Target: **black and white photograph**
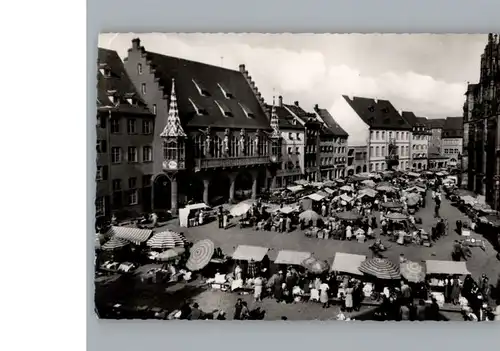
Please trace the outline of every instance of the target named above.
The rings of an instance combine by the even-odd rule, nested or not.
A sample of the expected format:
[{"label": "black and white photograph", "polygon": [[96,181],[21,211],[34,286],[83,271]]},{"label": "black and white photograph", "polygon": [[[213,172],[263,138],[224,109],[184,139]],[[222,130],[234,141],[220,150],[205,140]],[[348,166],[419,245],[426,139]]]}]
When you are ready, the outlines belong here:
[{"label": "black and white photograph", "polygon": [[98,39],[96,120],[95,217],[95,313],[99,319],[228,320],[447,321],[487,322],[500,320],[500,46],[498,34],[459,35],[407,34],[261,34],[101,33]]}]

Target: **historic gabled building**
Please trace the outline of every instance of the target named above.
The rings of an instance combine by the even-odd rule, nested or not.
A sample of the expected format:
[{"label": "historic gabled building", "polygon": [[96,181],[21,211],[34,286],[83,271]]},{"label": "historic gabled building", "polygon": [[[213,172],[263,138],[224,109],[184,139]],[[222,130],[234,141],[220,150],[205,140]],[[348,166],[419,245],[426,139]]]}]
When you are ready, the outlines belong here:
[{"label": "historic gabled building", "polygon": [[460,166],[459,162],[462,156],[463,142],[463,117],[447,117],[443,128],[442,137],[442,155],[448,158],[447,166],[451,167],[455,167]]},{"label": "historic gabled building", "polygon": [[140,96],[157,116],[154,131],[153,160],[153,208],[177,210],[178,204],[190,201],[201,201],[212,204],[235,200],[239,197],[256,196],[260,188],[266,188],[272,180],[281,161],[281,141],[277,123],[272,122],[259,91],[244,65],[240,65],[238,71],[151,52],[142,47],[139,39],[134,39],[124,63],[126,69]]},{"label": "historic gabled building", "polygon": [[148,108],[127,75],[122,61],[115,51],[99,48],[97,66],[97,89],[96,160],[97,164],[96,181],[96,215],[110,217],[114,213],[117,218],[130,217],[135,217],[151,209],[151,178],[153,174],[153,148],[155,116]]},{"label": "historic gabled building", "polygon": [[[293,184],[293,182],[303,178],[305,173],[304,163],[305,143],[305,128],[302,123],[283,106],[283,99],[279,95],[278,103],[274,108],[274,112],[277,118],[282,140],[282,161],[276,172],[274,183],[270,184],[270,189],[285,187]],[[266,105],[268,112],[272,114],[274,104],[272,105]]]},{"label": "historic gabled building", "polygon": [[411,169],[416,171],[428,169],[428,148],[431,131],[427,124],[427,119],[424,117],[417,117],[413,112],[403,111],[401,114],[402,116],[412,128],[412,136],[410,144],[410,151],[411,149],[410,159]]},{"label": "historic gabled building", "polygon": [[412,138],[412,128],[402,117],[390,102],[386,100],[358,97],[351,98],[344,95],[343,97],[355,113],[356,115],[366,126],[364,131],[368,146],[369,171],[379,171],[389,169],[395,169],[404,170],[410,167],[410,142]]},{"label": "historic gabled building", "polygon": [[323,138],[329,141],[322,146],[322,151],[324,154],[319,156],[322,158],[321,164],[333,165],[333,167],[321,171],[322,179],[332,179],[341,178],[346,175],[348,134],[335,120],[328,110],[320,108],[317,103],[314,108],[314,111],[318,120],[323,123],[323,131],[324,135],[331,135],[331,138]]},{"label": "historic gabled building", "polygon": [[304,127],[305,135],[304,168],[305,166],[304,175],[306,180],[311,181],[319,181],[321,177],[320,168],[321,157],[320,148],[321,144],[320,133],[323,125],[316,118],[315,113],[307,112],[300,106],[298,101],[295,101],[293,105],[283,104],[282,105],[291,115],[295,117],[300,124]]},{"label": "historic gabled building", "polygon": [[480,61],[480,76],[478,84],[469,84],[466,94],[466,100],[464,106],[464,153],[467,160],[467,185],[468,189],[485,196],[486,200],[493,208],[498,209],[500,200],[500,124],[498,120],[500,100],[500,45],[497,34],[490,33]]},{"label": "historic gabled building", "polygon": [[428,149],[428,168],[431,169],[443,168],[447,167],[448,158],[444,156],[442,144],[442,135],[445,122],[445,119],[441,118],[441,119],[427,119],[427,125],[431,132]]}]

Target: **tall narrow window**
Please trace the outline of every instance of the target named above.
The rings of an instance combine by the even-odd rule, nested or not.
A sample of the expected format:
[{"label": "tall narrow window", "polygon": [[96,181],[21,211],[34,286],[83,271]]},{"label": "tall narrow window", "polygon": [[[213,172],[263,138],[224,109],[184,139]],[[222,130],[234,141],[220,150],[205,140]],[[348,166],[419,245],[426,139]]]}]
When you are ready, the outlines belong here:
[{"label": "tall narrow window", "polygon": [[141,91],[144,96],[146,93],[146,85],[147,84],[143,83],[141,85]]},{"label": "tall narrow window", "polygon": [[140,75],[142,75],[143,71],[143,68],[141,63],[138,63],[137,66],[137,73]]},{"label": "tall narrow window", "polygon": [[136,134],[136,120],[134,119],[128,119],[127,122],[127,130],[128,134]]},{"label": "tall narrow window", "polygon": [[151,162],[152,160],[152,147],[150,146],[144,146],[143,149],[143,162]]},{"label": "tall narrow window", "polygon": [[111,128],[111,133],[116,134],[116,133],[120,133],[120,120],[116,118],[113,118],[112,117],[110,125],[111,124],[110,130]]},{"label": "tall narrow window", "polygon": [[128,162],[137,162],[137,148],[132,146],[133,147],[128,147]]},{"label": "tall narrow window", "polygon": [[112,163],[116,164],[121,162],[121,148],[119,147],[112,147],[111,152],[111,157]]},{"label": "tall narrow window", "polygon": [[157,114],[157,105],[155,104],[153,104],[152,108],[154,116],[155,115]]}]

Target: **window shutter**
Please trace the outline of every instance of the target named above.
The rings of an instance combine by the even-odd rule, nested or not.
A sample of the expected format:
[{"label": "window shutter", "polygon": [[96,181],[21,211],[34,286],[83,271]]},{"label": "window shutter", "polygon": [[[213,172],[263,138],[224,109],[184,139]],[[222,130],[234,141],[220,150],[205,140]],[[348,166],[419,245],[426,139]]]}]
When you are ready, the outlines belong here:
[{"label": "window shutter", "polygon": [[102,180],[107,180],[108,178],[108,166],[103,166],[102,169]]}]

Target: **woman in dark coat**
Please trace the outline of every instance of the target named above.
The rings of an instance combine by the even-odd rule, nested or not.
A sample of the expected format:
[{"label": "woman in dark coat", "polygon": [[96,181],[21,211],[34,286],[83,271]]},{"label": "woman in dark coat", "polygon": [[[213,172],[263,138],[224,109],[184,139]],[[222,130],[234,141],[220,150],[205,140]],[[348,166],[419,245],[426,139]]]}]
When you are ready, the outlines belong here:
[{"label": "woman in dark coat", "polygon": [[459,282],[460,281],[456,278],[453,278],[451,289],[450,299],[451,301],[454,305],[458,304],[459,300],[460,293],[461,289]]},{"label": "woman in dark coat", "polygon": [[281,302],[283,297],[283,290],[282,286],[284,282],[284,280],[283,273],[280,271],[276,278],[274,282],[274,296],[277,302]]}]

